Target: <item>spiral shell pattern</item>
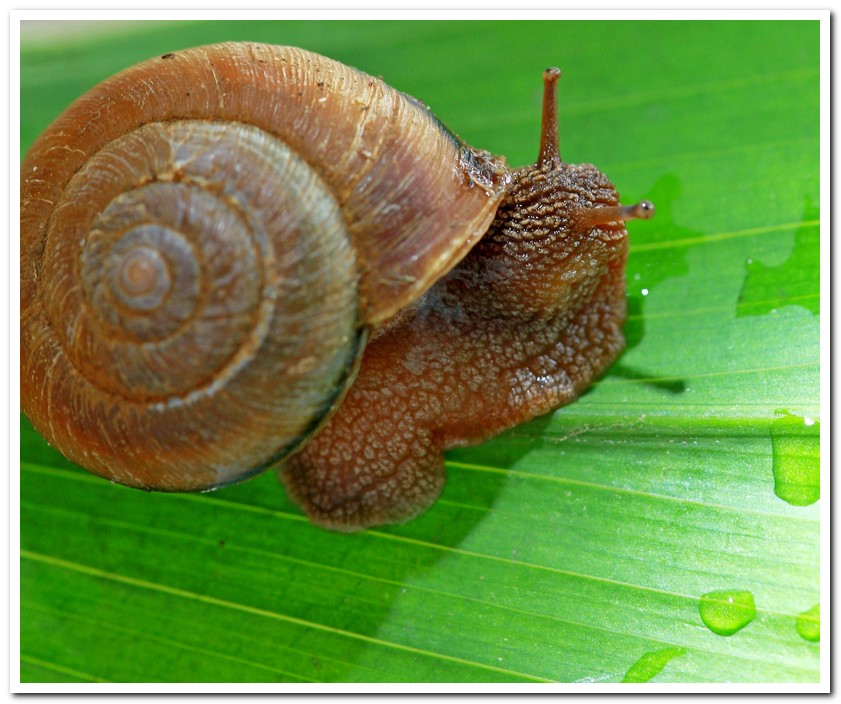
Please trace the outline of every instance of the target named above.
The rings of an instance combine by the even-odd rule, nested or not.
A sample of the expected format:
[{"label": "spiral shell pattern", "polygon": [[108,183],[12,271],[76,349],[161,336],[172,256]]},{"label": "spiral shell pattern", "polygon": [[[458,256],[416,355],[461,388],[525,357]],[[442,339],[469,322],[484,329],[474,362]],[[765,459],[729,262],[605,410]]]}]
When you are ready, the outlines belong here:
[{"label": "spiral shell pattern", "polygon": [[[78,100],[36,141],[21,167],[21,347],[22,407],[37,429],[72,461],[114,481],[147,489],[203,490],[238,481],[296,450],[336,405],[353,376],[369,325],[390,315],[449,269],[482,233],[504,192],[505,169],[485,155],[465,148],[420,105],[365,74],[300,50],[251,44],[225,44],[185,51],[141,64],[111,78]],[[435,223],[449,213],[450,230]],[[389,174],[398,165],[407,173]]]},{"label": "spiral shell pattern", "polygon": [[359,343],[356,259],[336,201],[317,175],[281,141],[251,126],[192,121],[147,124],[111,142],[91,157],[69,182],[53,212],[45,243],[42,298],[52,347],[58,354],[50,373],[51,394],[72,408],[72,420],[87,437],[85,464],[103,462],[122,483],[163,489],[206,488],[234,481],[295,448],[331,407],[353,365]]}]

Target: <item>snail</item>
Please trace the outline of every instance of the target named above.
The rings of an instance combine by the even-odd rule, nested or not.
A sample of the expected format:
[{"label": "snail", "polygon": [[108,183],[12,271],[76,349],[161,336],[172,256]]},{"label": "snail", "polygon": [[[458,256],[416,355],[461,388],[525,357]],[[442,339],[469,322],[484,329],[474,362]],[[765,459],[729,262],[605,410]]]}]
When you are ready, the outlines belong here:
[{"label": "snail", "polygon": [[653,215],[649,201],[623,207],[611,182],[595,166],[563,163],[558,148],[556,68],[545,70],[542,132],[537,164],[510,171],[504,160],[464,144],[421,103],[364,73],[301,49],[250,43],[225,43],[164,54],[112,76],[73,103],[33,144],[21,165],[21,385],[23,410],[38,431],[69,460],[112,481],[148,490],[203,491],[240,481],[275,465],[290,495],[317,525],[347,531],[411,519],[434,503],[445,481],[443,450],[476,443],[573,400],[614,361],[624,346],[626,221]]}]

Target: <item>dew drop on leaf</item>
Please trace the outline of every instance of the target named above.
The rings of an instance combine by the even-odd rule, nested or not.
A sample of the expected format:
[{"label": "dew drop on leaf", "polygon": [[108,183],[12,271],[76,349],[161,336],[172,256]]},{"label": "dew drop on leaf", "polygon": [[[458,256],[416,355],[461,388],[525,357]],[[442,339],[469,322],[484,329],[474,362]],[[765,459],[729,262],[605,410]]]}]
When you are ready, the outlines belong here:
[{"label": "dew drop on leaf", "polygon": [[818,603],[808,610],[800,614],[796,619],[795,626],[799,635],[806,640],[812,642],[820,642],[820,604]]},{"label": "dew drop on leaf", "polygon": [[722,590],[705,593],[701,598],[699,608],[701,619],[710,630],[718,635],[727,636],[732,635],[750,623],[756,617],[756,609],[752,593],[748,591],[732,590]]},{"label": "dew drop on leaf", "polygon": [[622,681],[625,683],[640,683],[647,682],[662,671],[668,662],[674,658],[685,654],[685,648],[679,647],[674,647],[645,653],[628,669]]},{"label": "dew drop on leaf", "polygon": [[774,492],[781,499],[794,506],[806,506],[820,500],[820,422],[813,418],[797,416],[779,409],[776,414],[784,414],[771,424],[772,452],[772,464],[774,479]]}]

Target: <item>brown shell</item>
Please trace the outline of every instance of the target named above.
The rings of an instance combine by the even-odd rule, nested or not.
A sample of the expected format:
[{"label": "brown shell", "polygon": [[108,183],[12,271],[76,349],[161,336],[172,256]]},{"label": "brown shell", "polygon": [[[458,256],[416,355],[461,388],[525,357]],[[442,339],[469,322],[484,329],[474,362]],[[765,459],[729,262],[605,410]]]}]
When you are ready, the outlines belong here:
[{"label": "brown shell", "polygon": [[[387,319],[453,267],[485,231],[501,200],[509,176],[503,163],[466,147],[417,102],[375,79],[331,60],[293,48],[231,43],[181,51],[139,64],[100,84],[69,107],[33,145],[21,166],[21,376],[23,409],[39,431],[73,461],[99,474],[133,486],[172,490],[204,489],[239,480],[298,447],[336,403],[352,373],[367,328]],[[141,186],[189,229],[201,219],[227,234],[224,218],[254,224],[243,204],[268,203],[270,213],[256,219],[285,226],[286,206],[310,200],[326,184],[326,204],[302,226],[306,232],[327,228],[331,236],[299,241],[288,251],[239,234],[194,256],[222,282],[196,284],[193,264],[167,269],[163,294],[153,288],[134,300],[151,309],[178,293],[179,312],[167,316],[163,332],[132,318],[121,302],[94,282],[101,252],[129,229],[140,250],[119,273],[142,288],[163,255],[152,250],[151,239],[164,237],[164,254],[192,247],[173,236],[122,222],[149,208],[131,199]],[[222,213],[196,195],[184,212],[159,187],[161,182],[191,192],[197,185],[223,197]],[[293,196],[274,195],[272,153],[295,153],[275,176],[281,182],[309,170]],[[195,133],[202,138],[202,157],[169,161]],[[199,306],[206,317],[181,340],[183,308]],[[234,187],[217,180],[217,168],[224,161],[238,174]],[[307,399],[308,411],[298,422],[288,418],[299,398]],[[112,330],[127,319],[130,325],[102,343],[95,335],[102,329]],[[238,307],[231,323],[222,323],[221,306],[230,301]],[[296,275],[291,267],[297,260],[318,261],[328,260]],[[129,363],[119,361],[127,340],[138,343]],[[109,215],[108,204],[120,201],[131,215]],[[293,310],[285,321],[274,315],[275,301]],[[206,356],[217,365],[205,377],[197,368]],[[91,324],[84,312],[101,304],[105,311]],[[299,360],[290,366],[281,359],[291,347]],[[149,172],[128,176],[135,161]],[[106,208],[98,213],[86,210],[88,200]],[[271,290],[271,303],[259,303],[258,294]],[[296,391],[292,401],[282,401],[287,385]],[[247,314],[245,303],[254,301],[260,313]],[[214,394],[225,398],[221,411],[214,406]],[[157,344],[176,354],[167,362]],[[124,181],[130,195],[117,195]]]},{"label": "brown shell", "polygon": [[[259,127],[284,141],[322,176],[336,195],[361,259],[363,320],[369,324],[381,323],[424,292],[465,255],[488,228],[510,180],[505,161],[467,146],[445,128],[425,106],[378,79],[336,61],[296,48],[253,43],[221,43],[163,55],[122,71],[82,96],[32,145],[22,168],[22,230],[43,232],[52,204],[85,160],[115,138],[150,122],[192,119],[241,122]],[[32,178],[30,164],[45,164],[51,179]]]}]

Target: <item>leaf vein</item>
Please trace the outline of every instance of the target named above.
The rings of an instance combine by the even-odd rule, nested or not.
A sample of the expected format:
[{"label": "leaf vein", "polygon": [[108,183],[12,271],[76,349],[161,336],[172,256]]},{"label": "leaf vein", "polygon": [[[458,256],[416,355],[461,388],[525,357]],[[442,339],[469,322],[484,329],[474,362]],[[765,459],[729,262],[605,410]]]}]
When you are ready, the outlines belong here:
[{"label": "leaf vein", "polygon": [[252,615],[285,622],[338,636],[357,640],[422,656],[431,657],[467,666],[474,667],[538,682],[551,682],[551,680],[445,654],[421,649],[408,645],[385,640],[280,613],[185,590],[165,585],[110,572],[76,562],[26,550],[21,550],[21,557],[57,567],[83,573],[136,587],[160,592],[173,596],[197,601],[222,608],[231,609]]}]

